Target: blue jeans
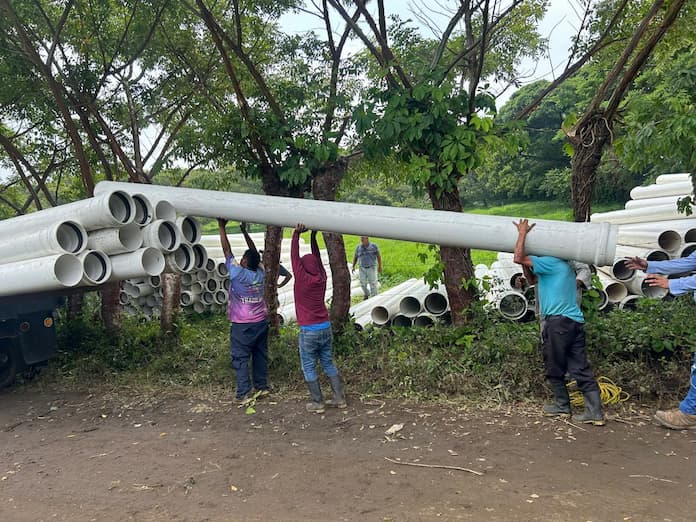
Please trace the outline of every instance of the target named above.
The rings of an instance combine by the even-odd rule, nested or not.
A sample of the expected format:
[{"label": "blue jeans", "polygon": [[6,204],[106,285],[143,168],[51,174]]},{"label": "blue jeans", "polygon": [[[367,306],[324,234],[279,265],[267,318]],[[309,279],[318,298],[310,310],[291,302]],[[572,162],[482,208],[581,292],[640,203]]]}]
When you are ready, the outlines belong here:
[{"label": "blue jeans", "polygon": [[692,415],[696,415],[696,352],[694,355],[694,361],[691,369],[690,384],[690,388],[686,396],[680,404],[679,409],[684,413]]},{"label": "blue jeans", "polygon": [[333,362],[332,349],[332,330],[330,326],[324,329],[314,331],[300,330],[299,339],[299,349],[300,359],[305,380],[309,382],[317,381],[318,377],[316,366],[318,359],[327,377],[333,377],[338,375],[338,371]]},{"label": "blue jeans", "polygon": [[252,386],[249,374],[249,362],[251,358],[253,385],[256,390],[263,390],[268,389],[267,377],[268,371],[268,322],[264,320],[256,323],[232,323],[230,327],[230,343],[231,365],[235,370],[237,387],[236,394],[237,398],[242,398],[251,391]]}]

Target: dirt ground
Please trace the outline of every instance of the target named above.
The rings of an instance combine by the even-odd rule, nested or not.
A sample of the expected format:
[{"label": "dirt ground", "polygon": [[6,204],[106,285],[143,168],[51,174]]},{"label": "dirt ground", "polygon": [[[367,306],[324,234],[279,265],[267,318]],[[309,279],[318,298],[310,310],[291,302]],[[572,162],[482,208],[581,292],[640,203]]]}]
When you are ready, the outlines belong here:
[{"label": "dirt ground", "polygon": [[664,430],[650,422],[650,409],[622,409],[605,427],[577,426],[563,420],[538,417],[533,406],[488,410],[470,406],[417,404],[351,397],[348,409],[317,415],[305,413],[302,396],[260,400],[253,415],[222,399],[173,393],[127,398],[117,392],[74,393],[27,385],[0,392],[0,521],[81,521],[120,520],[155,521],[298,521],[313,520],[418,521],[422,520],[679,521],[696,520],[696,432]]}]

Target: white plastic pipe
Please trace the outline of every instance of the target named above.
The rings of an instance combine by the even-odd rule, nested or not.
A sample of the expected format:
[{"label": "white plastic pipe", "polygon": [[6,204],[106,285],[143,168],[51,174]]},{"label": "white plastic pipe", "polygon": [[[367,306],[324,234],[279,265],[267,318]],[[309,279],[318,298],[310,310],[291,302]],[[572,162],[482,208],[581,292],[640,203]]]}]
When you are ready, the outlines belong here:
[{"label": "white plastic pipe", "polygon": [[165,262],[165,272],[176,273],[181,274],[186,273],[194,269],[195,258],[193,249],[189,243],[181,243],[175,251],[164,256]]},{"label": "white plastic pipe", "polygon": [[188,216],[178,216],[175,222],[181,231],[182,241],[188,242],[190,244],[194,244],[199,242],[201,238],[201,228],[199,222],[194,217]]},{"label": "white plastic pipe", "polygon": [[155,212],[152,203],[144,195],[135,193],[131,195],[133,199],[135,207],[135,214],[134,223],[140,226],[144,226],[152,222],[154,219]]},{"label": "white plastic pipe", "polygon": [[[61,221],[45,226],[39,226],[34,230],[17,230],[13,237],[8,237],[0,240],[0,263],[8,263],[22,260],[61,254],[78,254],[86,248],[87,242],[87,232],[79,223],[72,221]],[[1,220],[0,224],[6,222]]]},{"label": "white plastic pipe", "polygon": [[83,271],[83,276],[80,283],[92,286],[102,284],[109,280],[112,271],[110,258],[104,252],[97,250],[82,251],[77,257],[81,260]]},{"label": "white plastic pipe", "polygon": [[373,323],[380,325],[387,325],[397,313],[399,309],[399,304],[404,295],[409,295],[412,289],[422,284],[420,280],[415,280],[412,284],[404,289],[403,293],[396,293],[372,308],[371,315]]},{"label": "white plastic pipe", "polygon": [[404,295],[407,289],[416,282],[419,280],[412,278],[379,294],[352,306],[348,312],[356,318],[365,314],[370,314],[372,309],[376,306],[396,295]]},{"label": "white plastic pipe", "polygon": [[634,187],[630,192],[630,196],[633,200],[651,198],[689,194],[693,191],[693,186],[690,180],[688,181],[673,182],[664,184],[655,184],[644,186]]},{"label": "white plastic pipe", "polygon": [[0,221],[0,238],[5,239],[9,237],[14,238],[20,233],[50,226],[58,222],[69,221],[77,222],[88,231],[97,229],[121,226],[133,222],[135,215],[135,206],[132,198],[128,193],[118,190],[107,189],[97,196],[67,204]]},{"label": "white plastic pipe", "polygon": [[133,222],[118,228],[112,228],[96,230],[88,233],[87,247],[93,250],[99,250],[108,254],[117,254],[135,251],[142,246],[143,240],[143,234],[139,226]]},{"label": "white plastic pipe", "polygon": [[680,195],[676,195],[632,200],[627,201],[624,206],[625,209],[632,209],[660,205],[676,205],[679,199],[689,196],[690,194],[684,194]]},{"label": "white plastic pipe", "polygon": [[202,245],[198,244],[193,244],[192,246],[194,254],[194,267],[197,269],[201,269],[207,264],[208,257],[206,249]]},{"label": "white plastic pipe", "polygon": [[195,300],[194,294],[193,294],[189,291],[181,291],[180,296],[180,304],[185,307],[187,306],[191,306]]},{"label": "white plastic pipe", "polygon": [[413,327],[423,327],[434,326],[436,319],[436,317],[430,314],[424,313],[417,316],[413,319]]},{"label": "white plastic pipe", "polygon": [[78,258],[71,254],[59,254],[9,263],[0,265],[0,296],[5,296],[40,291],[58,289],[76,286],[82,278],[83,274],[82,264]]},{"label": "white plastic pipe", "polygon": [[[291,227],[300,221],[311,229],[344,234],[365,235],[449,246],[513,252],[518,233],[511,222],[515,218],[406,208],[351,204],[347,203],[210,191],[194,189],[146,185],[137,185],[138,190],[150,197],[166,199],[174,204],[180,212],[190,215],[213,218],[218,217],[235,220]],[[607,264],[613,260],[616,241],[616,228],[602,224],[568,222],[544,220],[534,220],[536,229],[527,237],[526,248],[529,254],[556,256],[565,259],[572,259],[597,265]],[[111,189],[134,191],[136,186],[128,183],[100,182],[94,190],[98,193]]]},{"label": "white plastic pipe", "polygon": [[673,258],[680,258],[687,257],[693,253],[696,249],[696,242],[689,242],[691,243],[686,243],[681,246],[678,250],[673,253]]},{"label": "white plastic pipe", "polygon": [[391,320],[391,325],[395,327],[411,327],[413,324],[413,318],[407,316],[402,314],[395,314]]},{"label": "white plastic pipe", "polygon": [[431,290],[428,284],[422,284],[410,290],[410,293],[402,298],[399,303],[399,313],[407,317],[411,318],[415,317],[424,311],[424,302],[425,298]]},{"label": "white plastic pipe", "polygon": [[670,257],[668,252],[660,249],[649,249],[637,247],[618,245],[616,249],[616,254],[617,258],[641,257],[649,261],[661,261],[668,260]]},{"label": "white plastic pipe", "polygon": [[614,303],[618,303],[628,295],[628,291],[625,285],[621,282],[611,278],[602,272],[598,271],[598,276],[606,294],[609,302]]},{"label": "white plastic pipe", "polygon": [[603,272],[609,277],[624,283],[634,277],[635,273],[635,270],[628,268],[625,264],[625,259],[622,258],[615,261],[611,266],[597,267],[598,272]]},{"label": "white plastic pipe", "polygon": [[620,309],[634,310],[636,307],[638,301],[644,297],[640,295],[630,294],[618,303],[619,310]]},{"label": "white plastic pipe", "polygon": [[161,274],[165,267],[165,261],[162,252],[155,248],[149,247],[144,247],[133,252],[111,256],[112,268],[112,274],[110,280],[114,281],[145,276],[153,276]]},{"label": "white plastic pipe", "polygon": [[174,252],[179,246],[181,242],[180,231],[174,222],[166,220],[158,219],[153,222],[142,229],[143,235],[143,246],[156,248],[166,253]]},{"label": "white plastic pipe", "polygon": [[652,206],[625,210],[620,210],[591,214],[591,222],[598,224],[602,223],[621,224],[640,223],[671,220],[689,219],[691,217],[678,212],[676,205],[656,205]]},{"label": "white plastic pipe", "polygon": [[[618,237],[617,242],[621,245],[640,247],[648,249],[653,249],[657,248],[669,252],[677,250],[682,245],[682,235],[678,232],[674,230],[662,229],[658,231],[654,229],[642,229],[636,228],[630,229],[626,229],[619,227]],[[621,247],[617,245],[617,251]]]},{"label": "white plastic pipe", "polygon": [[438,316],[447,312],[449,308],[449,304],[445,286],[441,284],[437,289],[427,294],[424,301],[424,307],[427,311],[429,313],[433,315]]},{"label": "white plastic pipe", "polygon": [[691,174],[687,173],[674,173],[670,174],[665,174],[657,176],[656,180],[656,184],[663,184],[679,182],[691,181]]},{"label": "white plastic pipe", "polygon": [[215,291],[214,296],[214,302],[219,305],[223,305],[227,303],[228,301],[228,293],[225,291],[220,289],[220,290]]},{"label": "white plastic pipe", "polygon": [[524,294],[518,291],[511,290],[502,294],[497,303],[497,307],[500,313],[506,318],[511,320],[518,321],[526,316],[528,308],[528,304]]},{"label": "white plastic pipe", "polygon": [[649,286],[646,280],[646,274],[642,272],[636,272],[634,277],[624,283],[631,294],[640,295],[647,297],[660,299],[666,296],[669,291],[663,288],[655,286]]},{"label": "white plastic pipe", "polygon": [[176,209],[173,204],[168,201],[164,200],[158,200],[154,205],[155,215],[153,221],[158,220],[164,220],[174,222],[176,221]]}]

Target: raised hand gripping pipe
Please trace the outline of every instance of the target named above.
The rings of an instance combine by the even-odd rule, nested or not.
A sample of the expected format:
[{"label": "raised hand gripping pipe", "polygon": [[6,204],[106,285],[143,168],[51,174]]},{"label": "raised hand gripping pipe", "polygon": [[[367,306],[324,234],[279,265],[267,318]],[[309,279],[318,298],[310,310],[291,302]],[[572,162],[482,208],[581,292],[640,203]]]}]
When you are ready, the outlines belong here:
[{"label": "raised hand gripping pipe", "polygon": [[[94,191],[99,194],[111,190],[120,190],[131,193],[142,193],[152,200],[166,200],[172,203],[180,213],[187,215],[243,221],[289,227],[294,227],[297,222],[302,222],[309,228],[328,232],[361,235],[450,246],[513,252],[518,233],[512,223],[513,217],[478,215],[441,211],[369,205],[223,192],[175,187],[109,182],[100,182]],[[572,259],[597,265],[605,265],[613,262],[617,229],[607,224],[583,223],[543,220],[534,220],[536,228],[527,236],[526,249],[529,254],[554,256],[565,259]]]}]

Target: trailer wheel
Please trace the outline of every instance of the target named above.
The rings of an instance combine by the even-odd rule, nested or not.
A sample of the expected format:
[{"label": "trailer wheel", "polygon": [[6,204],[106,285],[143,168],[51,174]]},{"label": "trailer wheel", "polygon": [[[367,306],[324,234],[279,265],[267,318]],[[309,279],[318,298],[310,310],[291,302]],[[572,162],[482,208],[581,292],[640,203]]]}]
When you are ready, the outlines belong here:
[{"label": "trailer wheel", "polygon": [[13,383],[16,375],[18,364],[16,356],[13,352],[10,347],[0,345],[0,388],[6,387]]}]

